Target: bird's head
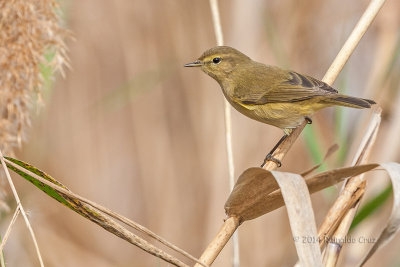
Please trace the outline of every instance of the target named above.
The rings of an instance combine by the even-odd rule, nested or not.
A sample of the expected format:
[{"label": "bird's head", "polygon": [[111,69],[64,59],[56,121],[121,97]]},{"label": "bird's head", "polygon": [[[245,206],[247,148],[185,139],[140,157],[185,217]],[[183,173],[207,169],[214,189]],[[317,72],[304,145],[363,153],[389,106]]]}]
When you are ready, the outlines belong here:
[{"label": "bird's head", "polygon": [[186,67],[199,67],[207,74],[219,82],[221,82],[239,65],[251,61],[251,59],[239,51],[231,47],[227,46],[218,46],[205,51],[196,61],[183,65]]}]

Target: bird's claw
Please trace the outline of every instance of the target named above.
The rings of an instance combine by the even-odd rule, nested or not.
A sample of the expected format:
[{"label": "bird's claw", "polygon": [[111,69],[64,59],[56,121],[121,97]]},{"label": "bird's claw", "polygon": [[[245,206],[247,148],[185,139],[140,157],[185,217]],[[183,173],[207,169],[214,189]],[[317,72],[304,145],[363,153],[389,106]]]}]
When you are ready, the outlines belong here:
[{"label": "bird's claw", "polygon": [[278,168],[282,166],[282,164],[280,160],[273,157],[271,153],[269,153],[265,158],[262,164],[261,163],[261,168],[265,166],[263,165],[265,165],[267,161],[271,161],[275,163],[276,163],[276,164]]}]

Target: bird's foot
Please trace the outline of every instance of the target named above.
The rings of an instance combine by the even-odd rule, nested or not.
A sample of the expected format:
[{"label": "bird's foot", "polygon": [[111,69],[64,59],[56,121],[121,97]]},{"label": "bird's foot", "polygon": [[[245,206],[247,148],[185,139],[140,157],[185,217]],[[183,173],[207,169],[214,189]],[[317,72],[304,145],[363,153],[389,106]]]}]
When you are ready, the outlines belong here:
[{"label": "bird's foot", "polygon": [[277,167],[281,167],[282,165],[281,161],[273,157],[271,153],[269,153],[265,158],[262,164],[261,163],[261,168],[265,166],[264,165],[268,162],[266,161],[271,161],[275,163],[276,163]]},{"label": "bird's foot", "polygon": [[307,124],[312,124],[312,119],[310,117],[306,116],[305,119],[307,122]]}]

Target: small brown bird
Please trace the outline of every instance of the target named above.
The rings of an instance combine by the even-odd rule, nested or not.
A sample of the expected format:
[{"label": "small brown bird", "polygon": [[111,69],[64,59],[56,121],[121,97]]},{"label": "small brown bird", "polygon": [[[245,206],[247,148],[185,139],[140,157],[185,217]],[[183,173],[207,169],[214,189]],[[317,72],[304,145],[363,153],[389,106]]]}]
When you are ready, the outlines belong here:
[{"label": "small brown bird", "polygon": [[371,100],[342,95],[338,91],[322,81],[306,75],[253,61],[247,56],[234,48],[226,46],[217,46],[206,51],[195,61],[183,66],[188,67],[199,67],[207,74],[213,78],[219,83],[226,98],[233,107],[243,114],[255,120],[281,128],[286,133],[266,157],[261,167],[269,160],[276,162],[280,166],[280,161],[272,157],[272,154],[282,141],[298,126],[305,120],[309,123],[313,123],[308,116],[322,108],[336,105],[357,108],[370,108],[375,102]]}]

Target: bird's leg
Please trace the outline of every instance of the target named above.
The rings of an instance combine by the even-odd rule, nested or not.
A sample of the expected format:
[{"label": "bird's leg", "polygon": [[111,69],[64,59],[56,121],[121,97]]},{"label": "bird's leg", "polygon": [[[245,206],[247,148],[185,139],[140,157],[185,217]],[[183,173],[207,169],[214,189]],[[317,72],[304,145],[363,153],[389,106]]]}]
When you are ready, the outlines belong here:
[{"label": "bird's leg", "polygon": [[287,138],[288,134],[285,133],[284,137],[283,135],[282,137],[269,153],[267,154],[262,164],[261,163],[261,168],[265,165],[267,161],[272,161],[276,163],[278,167],[281,167],[282,165],[281,161],[273,157],[272,155],[281,143]]},{"label": "bird's leg", "polygon": [[312,119],[310,117],[306,116],[304,117],[307,122],[307,124],[312,124]]}]

